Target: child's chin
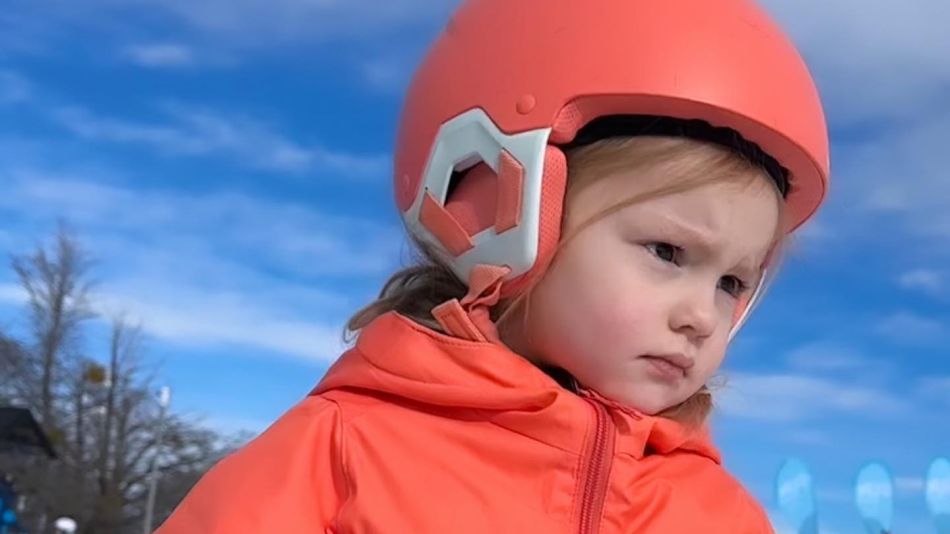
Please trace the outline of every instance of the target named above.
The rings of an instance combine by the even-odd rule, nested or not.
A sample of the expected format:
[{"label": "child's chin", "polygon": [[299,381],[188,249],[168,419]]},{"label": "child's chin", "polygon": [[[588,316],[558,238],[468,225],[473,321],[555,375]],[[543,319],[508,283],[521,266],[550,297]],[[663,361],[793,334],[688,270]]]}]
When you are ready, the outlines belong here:
[{"label": "child's chin", "polygon": [[681,403],[684,399],[678,398],[677,391],[672,390],[669,385],[648,380],[640,379],[608,384],[597,390],[604,396],[645,415],[654,416]]},{"label": "child's chin", "polygon": [[668,399],[664,399],[653,395],[631,395],[629,398],[620,400],[622,403],[645,415],[654,416],[662,412],[673,405],[668,402]]}]

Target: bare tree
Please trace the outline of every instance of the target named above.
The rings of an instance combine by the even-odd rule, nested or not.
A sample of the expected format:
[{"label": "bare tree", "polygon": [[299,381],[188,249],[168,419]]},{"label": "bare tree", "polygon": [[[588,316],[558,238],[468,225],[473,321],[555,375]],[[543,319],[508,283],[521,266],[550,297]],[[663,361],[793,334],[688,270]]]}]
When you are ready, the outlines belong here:
[{"label": "bare tree", "polygon": [[[156,396],[155,368],[144,361],[144,330],[121,314],[110,321],[108,353],[94,357],[82,353],[83,322],[95,316],[89,293],[88,268],[92,263],[74,238],[61,227],[50,250],[40,247],[28,255],[14,257],[12,264],[28,297],[28,320],[33,336],[32,343],[23,343],[0,334],[0,371],[5,371],[0,380],[0,399],[26,406],[37,412],[60,457],[54,463],[40,457],[28,460],[0,457],[0,472],[13,475],[21,492],[27,495],[26,517],[32,532],[47,533],[49,519],[64,514],[77,519],[80,533],[140,532],[150,464],[154,461],[161,476],[156,511],[158,521],[165,517],[206,469],[241,440],[225,439],[197,422],[173,413],[161,416]],[[164,439],[160,439],[159,427],[164,427]]]},{"label": "bare tree", "polygon": [[31,254],[16,256],[12,259],[12,265],[21,285],[28,295],[30,322],[33,332],[35,349],[39,357],[34,370],[39,376],[38,390],[26,400],[38,411],[41,423],[50,431],[57,432],[59,423],[54,418],[55,392],[64,362],[64,349],[79,336],[81,323],[93,316],[88,300],[90,285],[87,278],[87,272],[90,265],[89,257],[80,247],[65,225],[61,224],[50,248],[38,246]]}]

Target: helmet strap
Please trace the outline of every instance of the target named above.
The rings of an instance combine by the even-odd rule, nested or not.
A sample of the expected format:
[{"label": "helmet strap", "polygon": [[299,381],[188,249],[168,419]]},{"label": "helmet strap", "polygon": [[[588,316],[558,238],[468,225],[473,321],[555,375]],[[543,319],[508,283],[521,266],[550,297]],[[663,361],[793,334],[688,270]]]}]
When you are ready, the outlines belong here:
[{"label": "helmet strap", "polygon": [[472,341],[500,343],[497,329],[490,316],[491,308],[500,301],[502,285],[512,269],[506,267],[480,264],[473,268],[469,277],[469,291],[461,300],[453,298],[437,306],[432,310],[432,314],[446,333],[464,339]]}]

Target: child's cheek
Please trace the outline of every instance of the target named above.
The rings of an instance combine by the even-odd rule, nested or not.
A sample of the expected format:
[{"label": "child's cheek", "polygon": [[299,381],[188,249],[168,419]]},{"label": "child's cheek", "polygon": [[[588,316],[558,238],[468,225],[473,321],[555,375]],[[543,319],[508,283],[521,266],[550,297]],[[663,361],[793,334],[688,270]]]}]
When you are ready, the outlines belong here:
[{"label": "child's cheek", "polygon": [[647,319],[644,309],[633,299],[616,290],[606,291],[599,295],[589,313],[590,320],[596,325],[593,341],[597,349],[605,354],[618,355],[623,355],[638,348]]}]

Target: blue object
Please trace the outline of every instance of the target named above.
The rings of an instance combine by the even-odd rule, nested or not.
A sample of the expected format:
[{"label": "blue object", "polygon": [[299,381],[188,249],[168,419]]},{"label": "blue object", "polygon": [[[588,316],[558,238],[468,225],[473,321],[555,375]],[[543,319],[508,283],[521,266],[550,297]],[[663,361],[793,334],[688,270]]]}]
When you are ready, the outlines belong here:
[{"label": "blue object", "polygon": [[813,478],[806,464],[800,460],[792,458],[787,460],[780,469],[776,477],[776,497],[779,507],[797,534],[818,534],[818,520]]},{"label": "blue object", "polygon": [[938,534],[950,534],[950,460],[943,458],[937,458],[931,464],[928,470],[925,488],[926,500]]},{"label": "blue object", "polygon": [[880,534],[892,531],[894,512],[894,485],[892,475],[884,465],[875,462],[865,465],[859,472],[855,484],[855,503],[862,518],[867,532],[871,534]]}]

